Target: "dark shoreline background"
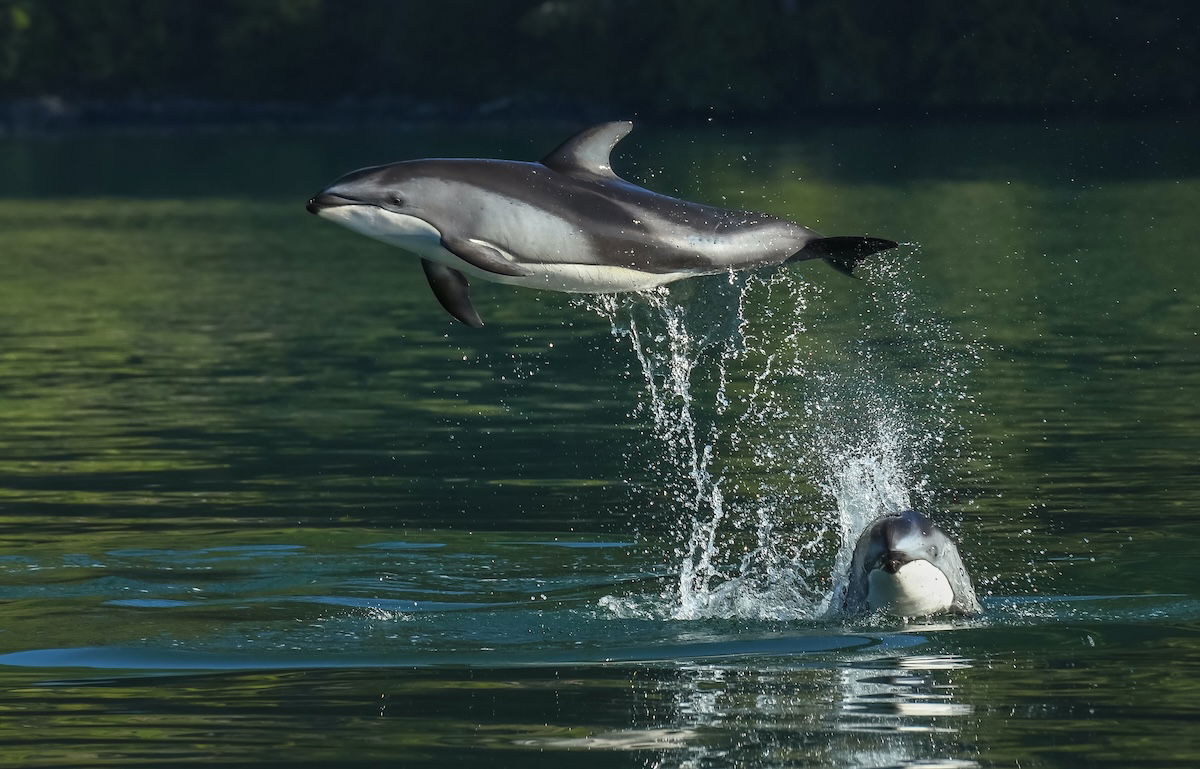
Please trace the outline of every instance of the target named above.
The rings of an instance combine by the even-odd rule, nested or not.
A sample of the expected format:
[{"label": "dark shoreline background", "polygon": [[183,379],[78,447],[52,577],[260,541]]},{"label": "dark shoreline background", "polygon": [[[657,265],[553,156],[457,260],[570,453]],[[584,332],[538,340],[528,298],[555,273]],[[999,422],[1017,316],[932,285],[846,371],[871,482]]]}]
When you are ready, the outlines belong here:
[{"label": "dark shoreline background", "polygon": [[706,117],[699,115],[666,116],[634,110],[590,105],[555,105],[508,100],[475,105],[443,104],[396,99],[348,100],[327,103],[214,101],[185,98],[74,101],[55,96],[0,101],[0,138],[92,134],[160,134],[243,131],[334,130],[474,124],[500,126],[534,124],[572,130],[583,125],[617,119],[634,119],[638,124],[681,127],[706,125],[809,126],[826,124],[881,125],[1043,123],[1049,125],[1097,122],[1164,122],[1190,126],[1200,124],[1200,111],[1140,109],[1079,112],[1070,110],[930,109],[919,112],[879,108],[827,109],[804,118],[754,114]]},{"label": "dark shoreline background", "polygon": [[194,126],[310,126],[476,119],[589,121],[631,116],[657,124],[740,120],[792,122],[819,119],[996,119],[1082,116],[1195,115],[1200,108],[1200,4],[1170,1],[1149,6],[1125,0],[1050,3],[1014,0],[962,4],[945,0],[892,4],[861,0],[686,0],[641,3],[630,0],[444,0],[437,2],[354,0],[105,0],[0,0],[0,132],[24,134],[117,127],[172,129]]}]

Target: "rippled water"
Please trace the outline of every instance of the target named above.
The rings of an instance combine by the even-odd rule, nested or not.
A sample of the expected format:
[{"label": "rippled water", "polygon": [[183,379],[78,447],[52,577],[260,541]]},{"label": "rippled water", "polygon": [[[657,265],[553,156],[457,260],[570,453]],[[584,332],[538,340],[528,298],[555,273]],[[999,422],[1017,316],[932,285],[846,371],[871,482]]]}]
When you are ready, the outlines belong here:
[{"label": "rippled water", "polygon": [[[907,243],[851,281],[819,265],[690,281],[648,296],[580,300],[501,287],[475,288],[486,329],[460,328],[441,313],[410,258],[305,215],[302,200],[345,169],[402,157],[447,154],[535,157],[561,137],[557,128],[6,140],[0,151],[0,762],[22,766],[547,764],[671,766],[1192,766],[1200,755],[1193,726],[1200,709],[1200,598],[1191,575],[1200,499],[1200,313],[1197,309],[1200,173],[1190,125],[1037,125],[637,131],[617,167],[660,191],[789,216],[829,232],[882,234]],[[883,617],[844,618],[837,609],[849,539],[877,511],[912,502],[957,534],[986,610],[982,617],[903,624]]]}]

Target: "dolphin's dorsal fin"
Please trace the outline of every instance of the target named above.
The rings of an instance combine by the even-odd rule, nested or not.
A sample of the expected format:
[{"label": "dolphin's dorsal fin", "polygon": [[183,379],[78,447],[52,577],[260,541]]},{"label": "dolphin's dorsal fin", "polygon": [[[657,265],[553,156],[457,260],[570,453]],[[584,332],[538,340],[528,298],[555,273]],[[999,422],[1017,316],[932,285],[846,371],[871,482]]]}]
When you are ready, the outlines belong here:
[{"label": "dolphin's dorsal fin", "polygon": [[564,142],[541,160],[542,164],[561,173],[573,175],[583,175],[606,178],[616,178],[616,174],[612,171],[610,157],[611,151],[619,141],[631,132],[633,125],[631,121],[618,121],[597,125],[581,131]]}]

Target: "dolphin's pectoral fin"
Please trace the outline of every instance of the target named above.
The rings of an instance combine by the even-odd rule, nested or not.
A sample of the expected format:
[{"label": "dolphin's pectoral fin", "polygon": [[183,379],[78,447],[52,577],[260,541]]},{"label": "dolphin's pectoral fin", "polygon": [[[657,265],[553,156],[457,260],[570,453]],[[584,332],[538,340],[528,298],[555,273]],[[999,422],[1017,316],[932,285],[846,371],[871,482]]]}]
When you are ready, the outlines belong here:
[{"label": "dolphin's pectoral fin", "polygon": [[584,130],[567,140],[541,160],[542,164],[558,172],[570,175],[582,174],[588,176],[607,178],[617,178],[611,167],[610,154],[615,145],[632,130],[633,124],[628,121],[620,121],[601,124]]},{"label": "dolphin's pectoral fin", "polygon": [[468,239],[448,237],[443,236],[441,243],[445,249],[469,264],[485,272],[514,277],[527,277],[531,272],[515,262],[501,249],[478,239]]},{"label": "dolphin's pectoral fin", "polygon": [[469,283],[465,276],[453,268],[423,259],[421,263],[433,293],[443,308],[456,319],[466,325],[477,328],[484,325],[480,317],[472,304],[469,293]]}]

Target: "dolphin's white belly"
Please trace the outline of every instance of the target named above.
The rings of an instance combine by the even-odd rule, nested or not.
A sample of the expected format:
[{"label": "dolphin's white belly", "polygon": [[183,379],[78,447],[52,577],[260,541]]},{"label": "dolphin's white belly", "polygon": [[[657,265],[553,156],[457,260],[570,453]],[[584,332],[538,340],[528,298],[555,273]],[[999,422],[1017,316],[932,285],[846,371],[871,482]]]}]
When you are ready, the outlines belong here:
[{"label": "dolphin's white belly", "polygon": [[919,617],[942,613],[949,610],[954,600],[954,594],[947,578],[936,566],[925,560],[915,560],[903,565],[893,575],[879,568],[869,572],[867,598],[870,608],[874,610],[882,609],[903,617]]},{"label": "dolphin's white belly", "polygon": [[[339,206],[321,211],[321,215],[373,239],[402,248],[423,258],[451,267],[467,276],[498,283],[571,293],[610,293],[646,290],[690,276],[689,272],[651,273],[624,267],[564,262],[530,262],[519,260],[492,244],[493,249],[503,254],[530,274],[522,276],[510,276],[482,270],[463,260],[442,246],[442,234],[436,227],[419,218],[395,213],[372,206]],[[569,253],[563,253],[560,258],[569,258]]]},{"label": "dolphin's white belly", "polygon": [[624,267],[582,264],[548,264],[522,263],[522,267],[532,273],[527,276],[515,276],[501,275],[480,270],[442,249],[436,258],[425,256],[455,269],[470,277],[476,277],[488,281],[531,288],[573,293],[612,293],[647,290],[690,276],[690,272],[650,273]]}]

